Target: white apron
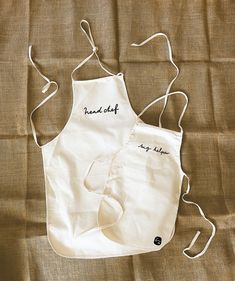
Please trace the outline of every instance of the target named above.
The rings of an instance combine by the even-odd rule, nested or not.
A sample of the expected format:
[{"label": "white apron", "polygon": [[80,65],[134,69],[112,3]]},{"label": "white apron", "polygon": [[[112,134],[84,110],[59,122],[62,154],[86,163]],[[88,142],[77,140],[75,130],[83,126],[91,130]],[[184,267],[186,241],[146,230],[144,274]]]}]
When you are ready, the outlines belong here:
[{"label": "white apron", "polygon": [[[183,132],[181,125],[182,118],[188,103],[188,99],[185,93],[178,91],[176,92],[168,93],[168,97],[176,94],[184,96],[186,102],[178,122],[178,126],[182,130],[179,132],[143,123],[137,119],[129,138],[120,150],[111,156],[98,158],[91,165],[85,178],[85,186],[89,191],[100,195],[102,198],[97,216],[99,225],[106,237],[118,243],[135,247],[141,250],[152,251],[160,250],[164,246],[169,243],[173,236],[175,231],[175,225],[178,209],[183,176],[186,176],[181,167],[180,151],[182,142]],[[199,206],[195,203],[189,202],[183,198],[186,203],[192,203],[198,207],[202,215],[212,226],[212,234],[205,247],[201,252],[194,256],[188,255],[185,251],[191,248],[200,233],[199,230],[190,246],[182,252],[189,258],[195,258],[200,256],[206,251],[215,232],[214,225],[207,219]],[[143,110],[138,116],[139,117],[152,105],[165,98],[165,95],[157,99]],[[183,194],[184,197],[189,191],[189,187],[187,192]]]},{"label": "white apron", "polygon": [[[57,93],[58,87],[57,83],[50,80],[39,71],[31,57],[31,45],[29,49],[29,59],[38,72],[48,83],[41,89],[45,94],[52,83],[57,88],[30,113],[30,120],[34,139],[37,145],[41,148],[43,160],[46,194],[47,222],[47,236],[50,244],[55,252],[60,256],[74,258],[96,258],[120,256],[142,253],[150,251],[152,249],[140,249],[136,246],[118,242],[108,238],[101,229],[97,218],[103,197],[96,192],[90,192],[83,183],[88,170],[95,159],[101,156],[106,157],[115,153],[126,143],[137,119],[141,125],[142,122],[133,110],[129,102],[123,73],[114,74],[107,70],[100,61],[97,53],[98,49],[95,45],[88,22],[82,19],[80,26],[87,37],[92,47],[92,53],[75,68],[71,74],[73,94],[72,110],[66,125],[54,139],[42,146],[38,142],[36,132],[32,119],[34,112]],[[95,55],[99,64],[110,76],[89,80],[73,80],[73,73]],[[166,37],[169,50],[170,60],[177,70],[177,74],[168,86],[167,93],[178,75],[179,71],[173,60],[169,41],[165,34],[159,33],[154,36],[162,35]],[[88,31],[84,30],[84,24],[87,25]]]}]

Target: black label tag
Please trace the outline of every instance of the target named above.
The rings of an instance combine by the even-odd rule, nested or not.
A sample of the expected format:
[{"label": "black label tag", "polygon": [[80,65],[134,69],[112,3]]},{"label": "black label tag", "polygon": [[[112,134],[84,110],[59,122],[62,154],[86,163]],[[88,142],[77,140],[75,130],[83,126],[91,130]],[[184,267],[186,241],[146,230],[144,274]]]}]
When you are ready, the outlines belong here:
[{"label": "black label tag", "polygon": [[157,236],[156,236],[154,240],[154,244],[157,245],[161,245],[162,239],[161,237]]}]

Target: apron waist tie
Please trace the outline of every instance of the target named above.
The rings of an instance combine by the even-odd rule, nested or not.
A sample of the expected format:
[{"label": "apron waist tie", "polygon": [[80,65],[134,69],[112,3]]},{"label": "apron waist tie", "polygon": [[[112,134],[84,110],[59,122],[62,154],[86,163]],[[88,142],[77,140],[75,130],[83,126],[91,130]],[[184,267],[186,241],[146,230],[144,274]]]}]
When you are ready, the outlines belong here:
[{"label": "apron waist tie", "polygon": [[198,208],[201,215],[212,227],[212,231],[211,235],[202,251],[197,254],[193,256],[186,253],[187,250],[190,250],[195,243],[199,236],[201,232],[199,231],[197,231],[190,244],[190,245],[183,250],[183,254],[187,257],[191,259],[194,259],[199,257],[203,255],[207,250],[212,240],[215,235],[216,229],[215,225],[207,218],[201,208],[197,203],[184,199],[184,196],[188,194],[190,190],[190,180],[188,176],[183,172],[184,175],[187,179],[187,188],[186,192],[183,193],[182,198],[182,199],[185,203],[194,205]]}]

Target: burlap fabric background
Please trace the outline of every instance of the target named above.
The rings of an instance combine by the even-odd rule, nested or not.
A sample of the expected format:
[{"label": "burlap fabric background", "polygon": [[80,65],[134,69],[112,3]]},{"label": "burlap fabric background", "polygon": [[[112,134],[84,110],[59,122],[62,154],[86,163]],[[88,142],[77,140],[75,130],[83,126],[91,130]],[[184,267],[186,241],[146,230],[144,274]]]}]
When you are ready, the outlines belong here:
[{"label": "burlap fabric background", "polygon": [[[75,280],[102,281],[148,281],[159,280],[170,281],[197,280],[230,281],[234,280],[235,203],[234,180],[235,167],[234,116],[235,101],[234,96],[235,85],[234,78],[235,71],[234,24],[235,12],[234,1],[220,0],[174,1],[168,0],[160,1],[102,0],[26,1],[0,0],[0,212],[0,281],[71,281]],[[141,41],[156,32],[166,32],[169,36],[172,44],[174,57],[181,70],[180,76],[172,89],[185,91],[189,97],[189,106],[183,121],[185,132],[182,150],[183,169],[191,176],[192,189],[188,198],[199,203],[205,212],[217,226],[217,234],[206,254],[202,258],[192,261],[182,255],[183,248],[187,246],[198,229],[203,230],[192,252],[197,252],[203,247],[211,232],[210,227],[204,222],[196,208],[186,205],[181,200],[176,226],[176,232],[171,242],[158,252],[127,257],[91,260],[77,260],[67,259],[57,256],[50,247],[46,237],[45,212],[45,194],[41,153],[33,140],[29,123],[29,113],[45,96],[40,92],[44,82],[30,64],[27,56],[28,44],[34,44],[33,55],[43,73],[59,83],[59,94],[35,114],[35,121],[42,144],[57,135],[65,124],[71,110],[71,86],[70,73],[77,64],[92,51],[78,24],[82,18],[89,20],[101,58],[111,70],[124,72],[130,100],[135,111],[139,113],[146,104],[164,93],[175,72],[168,59],[166,43],[162,37],[141,48],[130,47],[131,43]],[[177,121],[183,102],[181,98],[173,97],[170,102],[163,120],[164,127],[175,129]],[[95,59],[75,74],[79,79],[100,77],[105,75]],[[144,116],[144,121],[156,125],[160,106],[154,106]]]}]

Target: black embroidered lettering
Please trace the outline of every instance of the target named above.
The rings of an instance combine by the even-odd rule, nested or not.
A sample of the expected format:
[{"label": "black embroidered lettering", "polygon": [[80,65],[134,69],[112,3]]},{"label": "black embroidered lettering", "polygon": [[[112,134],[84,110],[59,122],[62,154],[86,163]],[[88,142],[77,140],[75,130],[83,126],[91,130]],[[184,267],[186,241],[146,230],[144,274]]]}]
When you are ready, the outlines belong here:
[{"label": "black embroidered lettering", "polygon": [[102,106],[97,110],[95,110],[91,111],[93,110],[88,110],[87,107],[84,107],[85,114],[91,114],[98,113],[102,113]]},{"label": "black embroidered lettering", "polygon": [[86,114],[88,114],[87,107],[84,107],[85,113]]},{"label": "black embroidered lettering", "polygon": [[118,105],[119,104],[116,104],[114,110],[115,115],[116,115],[118,110],[119,110]]},{"label": "black embroidered lettering", "polygon": [[102,106],[101,106],[98,111],[94,112],[97,113],[102,113]]},{"label": "black embroidered lettering", "polygon": [[170,154],[167,152],[162,150],[162,147],[158,149],[157,147],[153,147],[155,148],[153,149],[155,152],[159,152],[161,155],[164,154]]},{"label": "black embroidered lettering", "polygon": [[137,147],[143,148],[147,153],[150,149],[151,151],[151,148],[147,146],[145,146],[142,144]]},{"label": "black embroidered lettering", "polygon": [[111,112],[110,108],[110,104],[108,107],[109,108],[104,109],[104,113]]},{"label": "black embroidered lettering", "polygon": [[119,109],[118,106],[118,104],[117,104],[113,107],[112,108],[110,104],[107,108],[106,107],[103,111],[102,108],[103,108],[102,105],[99,109],[95,110],[88,110],[87,107],[84,107],[84,113],[86,114],[90,114],[105,113],[114,113],[116,115]]},{"label": "black embroidered lettering", "polygon": [[155,152],[162,154],[160,155],[166,154],[164,155],[169,154],[170,154],[170,153],[163,150],[162,147],[158,148],[155,146],[153,150],[151,147],[150,147],[143,144],[139,144],[141,145],[137,146],[143,149],[147,152],[151,150]]}]

